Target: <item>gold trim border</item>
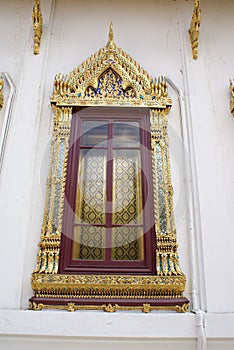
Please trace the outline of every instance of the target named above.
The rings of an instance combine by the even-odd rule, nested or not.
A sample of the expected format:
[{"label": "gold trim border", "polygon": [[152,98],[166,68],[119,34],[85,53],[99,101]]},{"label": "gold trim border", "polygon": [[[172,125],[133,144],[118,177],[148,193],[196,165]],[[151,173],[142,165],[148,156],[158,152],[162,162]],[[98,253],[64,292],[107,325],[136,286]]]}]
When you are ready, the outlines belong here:
[{"label": "gold trim border", "polygon": [[38,304],[34,302],[29,302],[29,310],[39,311],[43,309],[51,309],[66,310],[72,312],[79,310],[102,310],[106,312],[112,313],[118,311],[140,310],[144,313],[148,313],[152,311],[175,311],[179,313],[183,313],[188,312],[189,308],[189,303],[184,303],[181,307],[180,305],[168,306],[153,306],[147,303],[143,304],[140,306],[124,306],[116,304],[110,304],[112,303],[100,305],[75,305],[74,303],[70,302],[65,305],[48,305],[41,303]]},{"label": "gold trim border", "polygon": [[125,286],[134,285],[143,286],[158,285],[158,284],[167,286],[172,285],[184,284],[186,282],[186,278],[184,275],[176,276],[167,276],[145,275],[82,275],[48,274],[44,274],[34,273],[32,276],[32,281],[33,285],[38,284],[48,286],[52,283],[61,286],[77,286],[78,284],[84,286],[93,286],[97,285],[108,286],[115,286],[120,284]]},{"label": "gold trim border", "polygon": [[186,282],[186,278],[184,275],[176,276],[150,276],[116,275],[88,275],[38,274],[32,274],[32,287],[34,291],[34,297],[52,298],[53,299],[57,298],[61,300],[66,298],[75,299],[102,299],[111,298],[128,300],[132,299],[150,299],[154,300],[159,299],[164,299],[168,298],[175,299],[183,298],[183,294]]}]

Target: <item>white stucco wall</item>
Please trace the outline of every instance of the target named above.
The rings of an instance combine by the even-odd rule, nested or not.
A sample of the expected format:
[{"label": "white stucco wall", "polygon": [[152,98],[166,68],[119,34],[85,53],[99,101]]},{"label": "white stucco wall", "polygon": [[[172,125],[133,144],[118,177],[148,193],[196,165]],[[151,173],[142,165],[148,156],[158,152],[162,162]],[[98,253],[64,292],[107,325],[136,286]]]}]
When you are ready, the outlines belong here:
[{"label": "white stucco wall", "polygon": [[[48,170],[53,117],[49,101],[53,86],[54,75],[60,72],[67,74],[88,57],[106,44],[109,22],[113,22],[116,44],[136,59],[152,76],[167,75],[181,91],[185,119],[181,119],[183,115],[176,91],[170,85],[169,92],[173,100],[173,107],[169,115],[172,167],[175,195],[175,210],[181,267],[188,280],[185,294],[190,300],[194,291],[194,277],[197,285],[198,307],[204,311],[208,349],[231,349],[234,332],[230,326],[234,320],[234,301],[232,295],[234,288],[233,266],[234,218],[232,211],[234,204],[234,182],[233,178],[234,156],[233,147],[234,121],[229,110],[228,80],[233,76],[233,63],[234,49],[232,43],[234,35],[233,18],[234,0],[226,0],[222,2],[217,0],[202,2],[202,19],[198,60],[193,61],[187,32],[193,8],[193,1],[175,0],[120,1],[41,0],[44,23],[40,55],[33,56],[33,34],[31,20],[32,0],[11,0],[0,3],[0,71],[9,73],[16,88],[16,92],[2,170],[0,174],[0,227],[1,231],[0,260],[2,281],[0,295],[1,332],[6,335],[0,338],[0,348],[5,349],[7,344],[12,349],[30,346],[36,339],[39,349],[46,344],[51,349],[69,343],[71,350],[84,341],[87,348],[97,349],[99,345],[91,343],[102,336],[108,346],[109,337],[114,341],[121,338],[125,345],[116,341],[116,349],[120,347],[130,349],[139,333],[138,347],[169,349],[195,349],[197,333],[201,334],[202,328],[197,327],[198,319],[194,314],[180,315],[155,313],[144,315],[134,313],[113,315],[86,312],[72,314],[52,311],[38,313],[27,311],[28,299],[32,294],[30,276],[36,264],[37,245],[39,241],[44,207],[46,177]],[[71,328],[70,339],[66,338],[67,330],[62,327],[65,321]],[[193,222],[189,220],[188,203],[194,211]],[[108,333],[104,332],[115,319],[119,320]],[[189,163],[190,175],[186,174],[184,162]],[[59,346],[54,339],[58,334],[62,337]],[[6,84],[4,91],[7,101],[9,90]],[[192,259],[192,245],[196,254]],[[4,116],[4,108],[0,113],[0,118]],[[97,327],[97,333],[93,333],[92,328]],[[192,182],[189,190],[185,185]]]}]

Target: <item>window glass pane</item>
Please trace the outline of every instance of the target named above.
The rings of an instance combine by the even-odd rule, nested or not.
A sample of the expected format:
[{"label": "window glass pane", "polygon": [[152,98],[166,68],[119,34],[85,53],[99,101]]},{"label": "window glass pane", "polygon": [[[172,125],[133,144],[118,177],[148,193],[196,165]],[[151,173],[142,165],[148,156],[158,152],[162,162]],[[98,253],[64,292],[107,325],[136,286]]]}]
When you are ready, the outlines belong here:
[{"label": "window glass pane", "polygon": [[124,226],[119,227],[112,228],[112,260],[140,260],[144,259],[144,247],[143,232],[142,228],[138,227]]},{"label": "window glass pane", "polygon": [[77,187],[76,198],[75,223],[79,223],[84,222],[90,224],[105,224],[105,212],[106,190],[106,154],[108,152],[104,149],[81,149],[80,152],[79,167]]},{"label": "window glass pane", "polygon": [[114,224],[142,224],[142,190],[141,177],[140,150],[129,150],[119,149],[113,151],[113,199],[112,220]]},{"label": "window glass pane", "polygon": [[105,147],[107,146],[108,128],[108,123],[104,121],[83,121],[82,123],[81,136],[81,145],[84,146],[96,146]]},{"label": "window glass pane", "polygon": [[104,251],[105,239],[105,227],[85,226],[77,226],[74,227],[73,250],[73,259],[94,260],[104,260],[104,255],[105,249]]},{"label": "window glass pane", "polygon": [[140,143],[140,137],[139,122],[114,122],[113,129],[113,143],[114,147],[139,147]]}]

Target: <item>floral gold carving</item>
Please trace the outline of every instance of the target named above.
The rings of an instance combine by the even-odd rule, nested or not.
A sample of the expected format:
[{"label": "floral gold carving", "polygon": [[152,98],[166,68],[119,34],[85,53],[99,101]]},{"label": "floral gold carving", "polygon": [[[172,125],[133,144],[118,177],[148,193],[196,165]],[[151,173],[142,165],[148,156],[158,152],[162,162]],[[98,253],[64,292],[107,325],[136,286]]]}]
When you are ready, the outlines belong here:
[{"label": "floral gold carving", "polygon": [[147,313],[149,313],[151,310],[150,304],[146,303],[148,304],[143,304],[142,312]]},{"label": "floral gold carving", "polygon": [[32,288],[38,296],[48,296],[52,294],[57,297],[62,296],[64,293],[72,298],[78,298],[87,299],[90,295],[102,299],[110,296],[116,298],[134,299],[139,297],[138,293],[144,288],[144,295],[152,299],[158,298],[181,297],[183,292],[186,280],[185,275],[175,276],[152,276],[104,275],[78,275],[48,274],[32,274]]},{"label": "floral gold carving", "polygon": [[68,302],[67,309],[68,311],[73,312],[75,311],[75,304],[70,302],[69,304]]},{"label": "floral gold carving", "polygon": [[193,59],[197,59],[198,57],[199,32],[201,21],[201,17],[200,0],[194,0],[194,8],[192,17],[190,25],[189,34],[192,51]]},{"label": "floral gold carving", "polygon": [[40,47],[42,32],[42,24],[43,20],[41,10],[40,0],[34,0],[34,4],[32,16],[33,25],[34,35],[34,54],[36,55],[40,53]]}]

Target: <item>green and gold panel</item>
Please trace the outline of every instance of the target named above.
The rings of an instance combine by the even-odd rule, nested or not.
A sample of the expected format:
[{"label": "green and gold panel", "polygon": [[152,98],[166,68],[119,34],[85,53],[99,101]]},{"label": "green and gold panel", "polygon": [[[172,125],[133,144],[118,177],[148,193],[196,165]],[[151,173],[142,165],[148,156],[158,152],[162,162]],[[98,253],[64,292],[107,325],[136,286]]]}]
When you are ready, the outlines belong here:
[{"label": "green and gold panel", "polygon": [[158,201],[159,219],[160,231],[162,234],[166,234],[167,224],[165,208],[165,191],[164,184],[163,163],[163,152],[160,143],[156,143],[155,148],[155,158],[157,182],[157,189]]}]

